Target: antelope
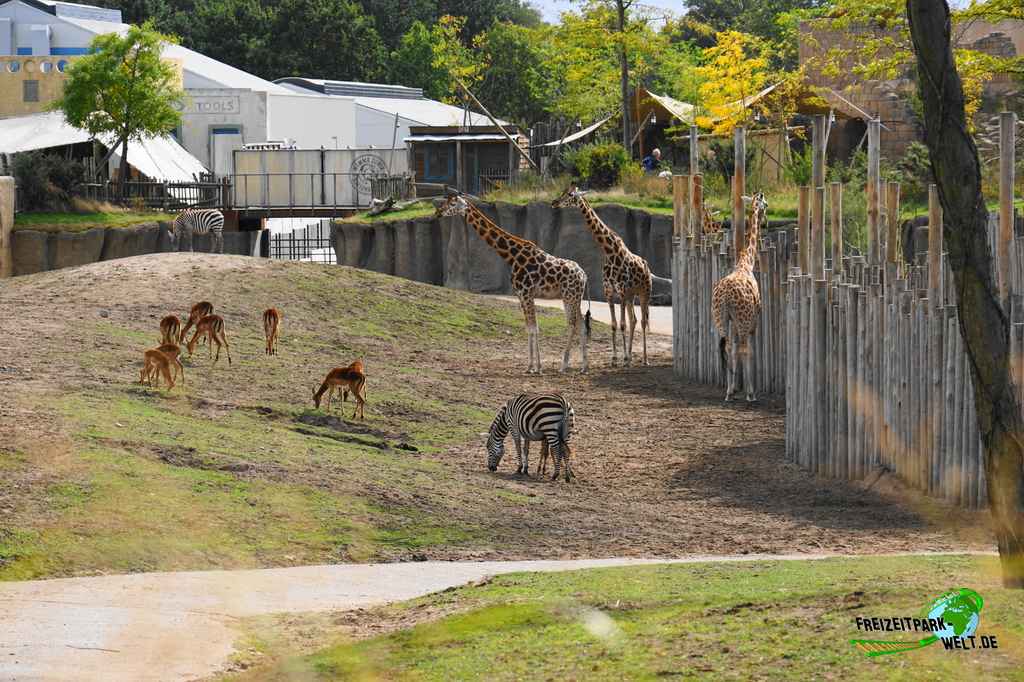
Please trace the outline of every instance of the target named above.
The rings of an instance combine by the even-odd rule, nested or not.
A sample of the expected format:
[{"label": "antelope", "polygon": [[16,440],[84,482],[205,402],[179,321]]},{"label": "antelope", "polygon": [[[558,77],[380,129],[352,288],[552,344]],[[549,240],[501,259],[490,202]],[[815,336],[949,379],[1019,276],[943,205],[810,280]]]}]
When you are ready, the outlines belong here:
[{"label": "antelope", "polygon": [[157,378],[157,386],[159,383],[159,377],[162,375],[167,385],[168,392],[174,387],[175,383],[170,371],[170,359],[168,355],[156,349],[151,349],[144,352],[144,366],[141,372],[139,383],[145,383],[148,379],[150,386],[153,386],[153,378]]},{"label": "antelope", "polygon": [[161,339],[160,344],[175,344],[180,341],[179,337],[181,332],[181,322],[177,315],[170,314],[162,318],[160,322]]},{"label": "antelope", "polygon": [[[182,383],[184,384],[184,370],[179,358],[180,352],[180,347],[176,344],[172,343],[162,344],[162,345],[155,349],[163,353],[168,357],[169,361],[175,363],[175,370],[173,374],[176,381],[179,373],[180,373]],[[155,371],[154,367],[151,371]]]},{"label": "antelope", "polygon": [[333,368],[328,374],[318,389],[313,388],[313,398],[315,406],[319,409],[322,396],[327,393],[325,409],[329,410],[332,396],[335,391],[341,389],[343,402],[347,401],[348,393],[351,391],[357,404],[353,414],[353,420],[357,417],[364,419],[363,408],[365,404],[365,375],[362,361],[358,360],[346,367]]},{"label": "antelope", "polygon": [[275,345],[279,332],[281,321],[283,315],[279,309],[271,307],[264,311],[263,316],[263,324],[266,337],[266,355],[276,355],[276,350]]},{"label": "antelope", "polygon": [[226,338],[223,318],[217,315],[207,315],[198,320],[196,325],[194,334],[187,344],[187,348],[190,356],[193,354],[196,343],[200,336],[206,336],[210,341],[208,345],[211,356],[213,353],[212,347],[215,343],[218,349],[214,358],[214,365],[219,359],[219,354],[222,344],[227,350],[229,365],[231,365],[230,348]]},{"label": "antelope", "polygon": [[192,306],[186,325],[179,334],[178,342],[181,343],[186,337],[191,327],[204,317],[208,316],[213,314],[213,304],[207,301],[202,301]]}]

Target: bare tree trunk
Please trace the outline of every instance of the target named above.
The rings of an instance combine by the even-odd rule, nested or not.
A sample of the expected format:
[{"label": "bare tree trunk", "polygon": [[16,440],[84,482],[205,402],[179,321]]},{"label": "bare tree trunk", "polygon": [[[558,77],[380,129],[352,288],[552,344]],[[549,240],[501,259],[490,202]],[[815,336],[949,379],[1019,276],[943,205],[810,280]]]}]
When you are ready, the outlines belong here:
[{"label": "bare tree trunk", "polygon": [[1021,440],[1024,424],[1011,382],[1008,318],[1000,303],[993,275],[993,264],[986,233],[988,214],[981,192],[980,165],[976,147],[967,129],[963,91],[952,53],[950,12],[945,0],[907,0],[907,13],[917,61],[920,96],[923,102],[925,137],[944,215],[944,235],[954,276],[961,331],[970,362],[978,423],[983,445],[989,498],[1002,566],[1003,582],[1007,587],[1024,588],[1024,445]]},{"label": "bare tree trunk", "polygon": [[122,140],[121,149],[121,161],[119,175],[119,182],[118,197],[122,202],[125,198],[127,173],[128,171],[127,150],[128,146],[128,137],[126,134]]},{"label": "bare tree trunk", "polygon": [[620,78],[622,102],[623,132],[623,144],[628,156],[632,156],[631,143],[629,93],[629,67],[625,41],[625,13],[629,3],[624,0],[616,0],[618,16],[618,28],[622,42],[620,49]]}]

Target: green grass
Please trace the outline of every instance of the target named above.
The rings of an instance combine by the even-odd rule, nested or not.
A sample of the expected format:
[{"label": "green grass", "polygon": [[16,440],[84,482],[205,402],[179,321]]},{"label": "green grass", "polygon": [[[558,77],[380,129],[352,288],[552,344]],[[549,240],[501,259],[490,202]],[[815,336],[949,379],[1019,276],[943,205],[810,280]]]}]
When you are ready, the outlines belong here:
[{"label": "green grass", "polygon": [[337,222],[356,223],[366,223],[387,222],[395,220],[409,220],[422,217],[434,216],[435,209],[432,203],[428,201],[424,201],[399,210],[395,210],[375,215],[370,215],[366,212],[358,213],[352,216],[341,219]]},{"label": "green grass", "polygon": [[[375,614],[379,620],[398,622],[432,611],[454,614],[363,641],[342,641],[307,656],[285,656],[266,648],[267,638],[255,635],[275,662],[247,674],[243,679],[339,679],[464,680],[575,679],[599,680],[716,679],[896,679],[1024,679],[1024,603],[1019,592],[1001,588],[994,557],[889,557],[807,561],[743,562],[615,568],[551,574],[514,574],[496,578],[483,586],[469,586],[382,609]],[[939,644],[910,653],[868,658],[851,646],[850,638],[872,638],[855,628],[855,617],[919,616],[922,609],[947,589],[970,586],[985,598],[977,635],[996,635],[997,650],[947,651]],[[888,633],[881,639],[914,639],[906,633]]]},{"label": "green grass", "polygon": [[[470,514],[456,520],[429,490],[473,497],[487,481],[468,481],[429,456],[475,439],[493,417],[495,397],[482,386],[463,386],[453,398],[445,361],[479,349],[495,349],[521,334],[522,320],[518,307],[464,293],[350,269],[242,260],[235,267],[257,268],[251,275],[225,278],[222,272],[192,273],[184,289],[151,287],[142,273],[138,282],[113,276],[82,291],[74,304],[90,310],[115,306],[108,317],[86,317],[51,337],[70,349],[54,381],[19,385],[14,404],[55,427],[41,439],[32,420],[16,425],[17,444],[0,446],[0,503],[15,505],[0,518],[0,580],[136,571],[275,566],[393,559],[418,550],[489,542],[484,530]],[[181,307],[176,300],[200,300],[216,283],[235,363],[211,368],[205,347],[184,361],[186,380],[169,393],[137,385],[141,349],[156,345],[158,318]],[[362,356],[368,369],[366,421],[355,425],[337,418],[351,419],[353,403],[334,403],[331,414],[313,408],[310,392],[330,367]],[[254,302],[271,301],[285,311],[278,357],[263,356],[263,333],[253,312]],[[565,333],[562,313],[542,309],[538,321],[548,344]],[[19,361],[47,368],[54,346],[45,342],[25,348]],[[14,280],[8,293],[18,297],[18,286],[37,287],[33,278],[65,276],[49,273]],[[168,300],[144,302],[133,294],[136,285]],[[50,309],[35,320],[63,319]]]},{"label": "green grass", "polygon": [[14,230],[33,230],[49,232],[80,232],[95,228],[122,228],[148,222],[166,221],[170,218],[167,213],[154,212],[140,213],[120,211],[116,212],[68,213],[19,213],[15,215]]}]

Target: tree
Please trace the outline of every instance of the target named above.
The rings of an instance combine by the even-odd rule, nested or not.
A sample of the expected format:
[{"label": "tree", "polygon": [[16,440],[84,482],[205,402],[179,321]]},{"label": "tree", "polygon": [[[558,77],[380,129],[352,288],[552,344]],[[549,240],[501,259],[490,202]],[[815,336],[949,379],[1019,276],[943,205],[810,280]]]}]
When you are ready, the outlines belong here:
[{"label": "tree", "polygon": [[390,55],[389,81],[396,84],[422,88],[426,97],[439,100],[450,95],[451,84],[449,74],[443,69],[434,65],[434,41],[431,31],[421,21],[416,21],[402,37],[399,45]]},{"label": "tree", "polygon": [[184,96],[176,67],[161,58],[162,45],[172,39],[159,33],[148,22],[140,26],[133,26],[123,36],[115,33],[99,35],[91,43],[92,53],[77,60],[69,67],[62,97],[54,103],[71,125],[84,129],[96,137],[114,139],[114,147],[121,146],[120,195],[124,196],[124,185],[127,174],[127,145],[130,140],[138,140],[145,136],[157,136],[166,134],[180,123],[179,108]]},{"label": "tree", "polygon": [[756,37],[736,31],[725,31],[717,34],[715,46],[704,52],[705,64],[696,70],[705,79],[700,88],[702,103],[708,113],[697,117],[697,123],[717,134],[723,134],[744,123],[753,110],[739,103],[757,93],[764,88],[769,79],[768,60],[765,54],[765,44]]},{"label": "tree", "polygon": [[510,119],[523,126],[528,126],[543,118],[551,100],[550,86],[552,78],[544,43],[550,38],[551,30],[547,28],[530,29],[507,22],[497,22],[474,40],[477,56],[483,67],[481,80],[475,94],[494,114]]},{"label": "tree", "polygon": [[986,228],[988,215],[981,189],[981,170],[977,149],[970,133],[965,93],[953,47],[950,11],[944,0],[906,0],[907,25],[916,59],[919,92],[923,104],[925,139],[943,211],[944,236],[954,277],[961,333],[970,362],[978,425],[981,433],[989,498],[1002,566],[1004,586],[1024,589],[1024,443],[1021,439],[1024,427],[1012,380],[1009,351],[1009,327],[1007,315],[998,301]]}]

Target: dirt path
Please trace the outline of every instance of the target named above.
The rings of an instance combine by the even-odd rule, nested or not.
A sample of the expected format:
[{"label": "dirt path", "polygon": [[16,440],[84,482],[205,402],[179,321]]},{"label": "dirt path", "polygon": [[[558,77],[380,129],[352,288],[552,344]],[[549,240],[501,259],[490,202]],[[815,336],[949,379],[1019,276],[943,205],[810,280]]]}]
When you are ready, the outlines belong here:
[{"label": "dirt path", "polygon": [[[650,306],[649,310],[650,320],[650,330],[653,335],[659,335],[654,339],[649,339],[649,343],[654,340],[662,347],[671,348],[671,337],[673,333],[672,324],[672,306]],[[610,308],[605,302],[593,302],[590,309],[594,319],[610,325]],[[536,305],[560,310],[563,306],[561,301],[554,300],[538,299]],[[498,296],[499,299],[518,304],[518,299],[510,296]],[[639,307],[635,308],[639,319]],[[636,333],[639,339],[639,329]],[[639,347],[639,341],[634,342]],[[617,305],[617,316],[619,310]]]},{"label": "dirt path", "polygon": [[498,574],[525,571],[557,571],[648,563],[679,563],[826,558],[826,555],[695,557],[677,560],[609,559],[562,561],[477,562],[439,562],[314,566],[277,569],[138,574],[0,584],[0,680],[69,680],[112,682],[116,680],[190,680],[210,676],[222,669],[232,654],[237,633],[232,625],[237,619],[266,614],[349,610],[409,599]]}]

